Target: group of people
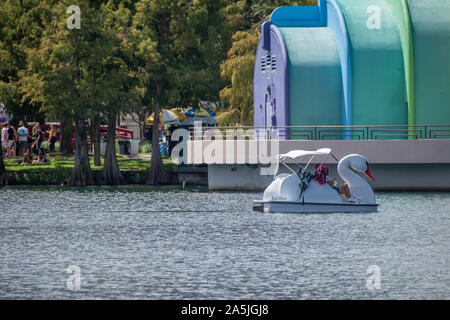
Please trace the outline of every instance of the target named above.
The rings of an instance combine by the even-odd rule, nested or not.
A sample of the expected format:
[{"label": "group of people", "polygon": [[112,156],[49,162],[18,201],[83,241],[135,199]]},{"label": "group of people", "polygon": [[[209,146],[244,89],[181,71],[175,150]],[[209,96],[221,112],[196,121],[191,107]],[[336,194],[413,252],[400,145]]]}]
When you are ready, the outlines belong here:
[{"label": "group of people", "polygon": [[[47,139],[49,146],[48,148],[51,153],[55,150],[56,132],[54,125],[50,125],[50,131],[46,132],[42,130],[39,124],[36,124],[31,131],[25,126],[24,122],[21,122],[17,128],[10,124],[4,123],[0,125],[1,129],[2,151],[5,158],[12,157],[23,157],[22,164],[41,163],[47,162],[46,155],[46,151],[41,147],[42,143]],[[37,158],[33,159],[35,155]]]}]

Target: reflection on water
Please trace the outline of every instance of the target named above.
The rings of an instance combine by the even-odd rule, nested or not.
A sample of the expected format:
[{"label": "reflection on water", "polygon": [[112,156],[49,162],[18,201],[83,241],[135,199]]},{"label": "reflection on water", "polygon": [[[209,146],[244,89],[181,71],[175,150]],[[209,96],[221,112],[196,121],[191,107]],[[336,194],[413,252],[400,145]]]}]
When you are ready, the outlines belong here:
[{"label": "reflection on water", "polygon": [[[379,212],[371,214],[265,214],[252,212],[251,202],[262,194],[205,192],[201,189],[184,190],[177,188],[154,189],[147,187],[131,187],[109,188],[12,187],[0,189],[0,299],[292,299],[450,299],[450,275],[447,270],[450,256],[449,224],[450,193],[378,193]],[[369,290],[366,282],[371,275],[366,269],[373,264],[380,267],[381,289]],[[78,266],[80,273],[80,291],[67,289],[67,282],[75,274],[66,272],[69,265]]]}]

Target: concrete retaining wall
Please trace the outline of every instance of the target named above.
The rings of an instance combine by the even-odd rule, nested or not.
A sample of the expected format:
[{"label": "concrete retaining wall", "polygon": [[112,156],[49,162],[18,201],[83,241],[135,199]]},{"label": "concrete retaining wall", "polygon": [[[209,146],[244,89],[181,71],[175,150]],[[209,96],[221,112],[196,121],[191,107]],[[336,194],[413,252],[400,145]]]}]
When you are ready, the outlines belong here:
[{"label": "concrete retaining wall", "polygon": [[[370,169],[376,181],[368,183],[377,191],[401,191],[405,190],[418,191],[430,190],[446,191],[450,191],[450,164],[371,164]],[[222,190],[237,191],[263,191],[273,180],[273,176],[266,176],[260,175],[260,165],[209,165],[208,172],[208,178],[209,190],[214,191]],[[343,183],[336,172],[336,164],[329,165],[331,177],[335,177],[339,183]],[[280,172],[288,172],[287,169],[280,167]]]},{"label": "concrete retaining wall", "polygon": [[[286,153],[294,149],[315,150],[325,147],[331,148],[334,156],[338,159],[353,153],[362,155],[367,158],[376,181],[372,185],[377,190],[450,190],[450,140],[397,140],[383,141],[374,140],[370,141],[278,141],[279,153]],[[273,180],[273,176],[267,176],[261,175],[260,168],[264,166],[258,156],[258,141],[197,141],[197,150],[194,149],[194,145],[192,141],[188,143],[188,162],[208,164],[208,184],[210,190],[248,190],[261,191]],[[222,152],[224,156],[222,161],[210,161],[201,154],[206,147],[215,147]],[[328,157],[327,161],[331,170],[331,174],[337,178],[336,169],[336,162],[332,157]],[[236,152],[238,143],[244,143],[246,147],[244,154]],[[322,161],[322,158],[317,157],[316,161]],[[250,143],[255,149],[250,149]]]}]

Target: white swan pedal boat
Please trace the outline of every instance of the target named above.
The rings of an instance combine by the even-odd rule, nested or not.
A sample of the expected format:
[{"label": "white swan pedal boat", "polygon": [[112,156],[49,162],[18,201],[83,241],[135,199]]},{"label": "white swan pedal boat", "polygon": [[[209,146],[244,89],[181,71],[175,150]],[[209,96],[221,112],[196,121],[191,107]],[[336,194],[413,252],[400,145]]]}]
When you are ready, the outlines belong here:
[{"label": "white swan pedal boat", "polygon": [[[263,200],[254,200],[253,205],[253,210],[268,213],[329,213],[350,212],[355,213],[372,212],[376,212],[378,207],[373,190],[367,182],[356,172],[364,174],[370,179],[374,181],[370,171],[368,162],[366,158],[357,154],[351,154],[344,157],[338,162],[337,171],[342,180],[348,185],[351,195],[355,198],[359,200],[357,203],[349,202],[346,197],[341,195],[327,183],[321,184],[313,180],[313,174],[307,170],[308,166],[314,157],[319,155],[326,156],[330,155],[334,157],[331,153],[331,149],[327,148],[323,148],[315,151],[295,150],[277,156],[278,161],[289,169],[292,173],[285,173],[276,175],[273,182],[264,190]],[[293,162],[300,168],[296,171],[286,164],[287,161]],[[309,156],[312,156],[304,167],[300,164]]]}]

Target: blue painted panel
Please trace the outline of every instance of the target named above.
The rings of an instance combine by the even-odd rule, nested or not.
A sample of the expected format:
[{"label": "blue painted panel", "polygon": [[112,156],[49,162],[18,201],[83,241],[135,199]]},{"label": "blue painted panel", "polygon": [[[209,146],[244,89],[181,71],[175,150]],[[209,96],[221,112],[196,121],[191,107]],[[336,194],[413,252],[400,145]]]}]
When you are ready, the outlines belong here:
[{"label": "blue painted panel", "polygon": [[[287,62],[288,60],[284,40],[276,26],[271,25],[269,29],[269,36],[262,34],[256,52],[254,74],[254,125],[259,127],[262,126],[290,126],[290,106],[289,83],[289,72]],[[270,43],[270,51],[263,48],[264,43]],[[267,32],[267,28],[263,28],[263,32]],[[268,62],[270,59],[270,68]]]},{"label": "blue painted panel", "polygon": [[327,17],[326,10],[326,0],[319,0],[317,6],[286,6],[277,8],[272,14],[270,20],[272,23],[279,27],[322,27],[326,26],[327,22],[326,21]]},{"label": "blue painted panel", "polygon": [[261,29],[261,33],[263,41],[262,48],[267,51],[269,51],[271,50],[270,31],[271,22],[266,22],[262,24]]}]

